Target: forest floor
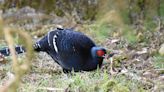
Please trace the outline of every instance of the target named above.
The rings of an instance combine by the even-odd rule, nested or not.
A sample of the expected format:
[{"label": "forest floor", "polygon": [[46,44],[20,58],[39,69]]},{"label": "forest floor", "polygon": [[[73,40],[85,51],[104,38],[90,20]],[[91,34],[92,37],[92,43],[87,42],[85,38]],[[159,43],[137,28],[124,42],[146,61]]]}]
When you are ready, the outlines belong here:
[{"label": "forest floor", "polygon": [[[68,74],[63,73],[61,67],[55,63],[52,58],[45,53],[35,53],[35,57],[32,61],[32,66],[30,72],[25,75],[22,79],[18,92],[73,92],[120,92],[164,92],[164,57],[158,53],[162,43],[164,42],[164,29],[156,27],[154,29],[149,29],[143,25],[141,32],[137,34],[136,38],[128,32],[124,34],[122,33],[122,29],[117,26],[113,26],[109,24],[98,24],[94,23],[88,24],[84,23],[80,24],[77,24],[74,19],[69,16],[64,17],[60,17],[53,15],[49,16],[42,13],[36,13],[32,8],[27,7],[19,10],[10,10],[4,14],[2,14],[4,19],[9,26],[13,27],[22,28],[28,31],[34,40],[35,40],[47,33],[50,29],[55,28],[61,25],[65,28],[69,27],[69,28],[73,27],[76,30],[80,31],[91,37],[98,45],[101,45],[107,48],[108,52],[112,52],[116,53],[113,58],[113,73],[110,68],[111,64],[109,59],[103,60],[110,63],[105,64],[102,68],[91,72],[80,72],[76,73]],[[0,85],[4,85],[14,74],[12,68],[12,62],[9,56],[5,64],[0,63]],[[124,26],[125,30],[135,31],[136,29],[131,26],[127,25],[129,28],[125,27]],[[0,47],[4,47],[6,44],[2,39],[1,42]],[[24,54],[18,56],[18,59],[23,60],[24,58]],[[19,43],[18,38],[15,38],[16,43]],[[149,31],[153,30],[155,31]]]}]

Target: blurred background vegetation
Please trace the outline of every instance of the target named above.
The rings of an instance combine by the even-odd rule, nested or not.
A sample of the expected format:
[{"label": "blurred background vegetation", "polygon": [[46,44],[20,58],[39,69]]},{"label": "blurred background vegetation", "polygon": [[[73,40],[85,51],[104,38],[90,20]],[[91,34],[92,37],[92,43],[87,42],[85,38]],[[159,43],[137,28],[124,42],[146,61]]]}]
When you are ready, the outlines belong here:
[{"label": "blurred background vegetation", "polygon": [[[47,90],[51,90],[83,92],[86,91],[90,92],[97,91],[106,92],[110,91],[121,92],[162,92],[163,88],[163,82],[160,80],[164,80],[164,11],[164,0],[0,0],[0,47],[2,48],[7,45],[5,40],[3,32],[6,27],[11,29],[23,31],[27,32],[34,41],[46,34],[50,30],[59,26],[63,26],[65,28],[74,28],[75,30],[83,32],[92,38],[98,45],[102,45],[108,49],[109,51],[113,51],[119,53],[118,55],[114,56],[114,71],[116,72],[115,76],[109,73],[109,66],[108,64],[101,69],[90,73],[77,73],[72,76],[67,76],[63,73],[59,73],[61,70],[58,65],[54,64],[51,58],[45,54],[42,53],[36,56],[32,63],[32,68],[30,73],[22,79],[21,85],[17,91],[24,92],[31,92],[39,91],[47,92]],[[3,77],[0,77],[0,85],[3,85],[10,77],[7,73],[12,73],[11,64],[11,60],[9,56],[7,59],[7,64],[0,64],[0,75]],[[23,44],[24,40],[15,32],[13,37],[15,44]],[[26,57],[22,56],[18,56],[18,60],[22,60]],[[32,86],[36,84],[36,87]],[[48,88],[52,86],[52,89]]]}]

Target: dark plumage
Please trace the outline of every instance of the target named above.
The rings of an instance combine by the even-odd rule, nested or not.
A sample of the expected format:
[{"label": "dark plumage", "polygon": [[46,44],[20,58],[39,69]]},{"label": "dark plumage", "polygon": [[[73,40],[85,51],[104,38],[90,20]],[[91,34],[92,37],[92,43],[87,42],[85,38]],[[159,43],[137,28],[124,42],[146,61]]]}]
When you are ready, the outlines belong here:
[{"label": "dark plumage", "polygon": [[47,52],[63,69],[63,70],[68,71],[74,70],[75,71],[89,71],[97,69],[97,67],[101,67],[104,56],[106,54],[106,50],[104,48],[96,46],[94,42],[89,38],[85,35],[80,32],[73,31],[72,29],[56,29],[58,30],[48,32],[48,34],[44,36],[41,40],[37,41],[34,45],[34,50],[38,52],[43,51],[43,52]]},{"label": "dark plumage", "polygon": [[[40,41],[36,42],[35,46],[34,46],[36,51],[42,51],[46,52],[65,70],[70,70],[79,71],[81,70],[88,71],[96,69],[98,66],[100,67],[102,63],[103,59],[103,57],[102,57],[106,52],[104,48],[98,47],[95,44],[92,40],[85,35],[79,32],[74,31],[71,29],[58,29],[54,31],[50,31],[44,38],[43,37]],[[97,56],[97,52],[98,50],[104,52],[102,56]],[[101,55],[101,52],[100,53]]]}]

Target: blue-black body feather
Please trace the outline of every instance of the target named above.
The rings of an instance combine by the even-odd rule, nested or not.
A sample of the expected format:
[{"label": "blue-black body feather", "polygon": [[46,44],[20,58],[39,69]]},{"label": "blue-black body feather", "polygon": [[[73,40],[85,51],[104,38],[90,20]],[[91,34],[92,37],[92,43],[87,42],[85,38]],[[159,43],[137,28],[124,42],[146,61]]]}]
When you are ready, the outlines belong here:
[{"label": "blue-black body feather", "polygon": [[[85,35],[80,32],[74,31],[71,29],[66,29],[62,30],[57,29],[59,30],[51,31],[43,38],[39,41],[37,43],[41,46],[39,50],[40,51],[44,51],[48,53],[58,64],[62,66],[63,69],[70,70],[78,71],[81,70],[88,71],[96,69],[99,66],[101,66],[103,58],[98,58],[92,57],[91,52],[92,47],[94,47],[96,46],[94,42],[89,38]],[[57,51],[55,50],[55,46],[56,44]],[[55,43],[54,45],[54,41],[55,39]]]}]

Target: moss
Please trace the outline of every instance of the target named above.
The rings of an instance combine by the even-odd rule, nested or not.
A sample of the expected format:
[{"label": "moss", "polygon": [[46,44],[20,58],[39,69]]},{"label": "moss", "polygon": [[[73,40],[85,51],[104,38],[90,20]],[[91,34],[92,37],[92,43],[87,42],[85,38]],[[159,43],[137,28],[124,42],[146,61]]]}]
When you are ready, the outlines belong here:
[{"label": "moss", "polygon": [[130,92],[130,89],[129,91],[128,87],[120,85],[122,84],[117,84],[117,85],[113,87],[113,91],[116,92]]},{"label": "moss", "polygon": [[103,89],[103,92],[107,92],[111,90],[116,84],[116,81],[114,80],[110,80],[106,81],[104,84],[103,83],[101,88]]},{"label": "moss", "polygon": [[57,8],[55,12],[57,16],[64,16],[64,12],[62,10],[58,9]]}]

